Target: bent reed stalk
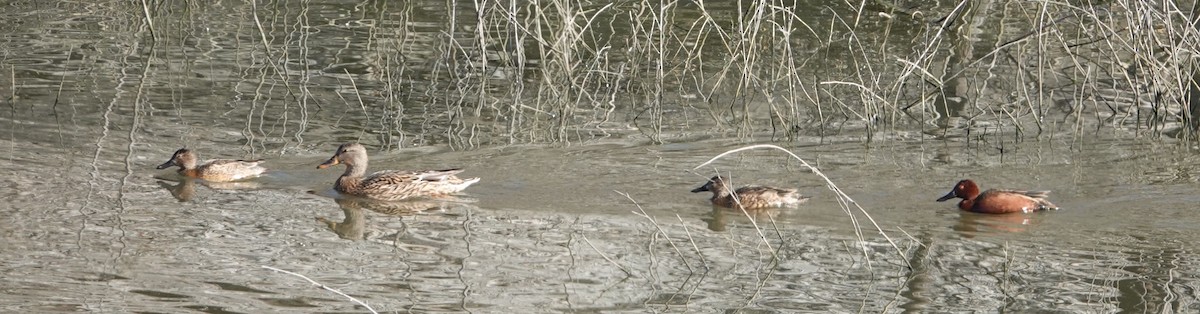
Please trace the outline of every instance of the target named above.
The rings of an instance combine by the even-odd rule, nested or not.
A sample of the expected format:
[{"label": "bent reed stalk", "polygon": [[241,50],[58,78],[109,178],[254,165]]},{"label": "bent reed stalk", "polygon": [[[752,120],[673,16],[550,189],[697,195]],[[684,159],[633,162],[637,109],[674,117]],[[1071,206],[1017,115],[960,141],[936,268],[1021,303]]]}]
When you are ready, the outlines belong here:
[{"label": "bent reed stalk", "polygon": [[[760,144],[733,149],[720,154],[693,168],[692,171],[697,170],[729,155],[748,150],[767,148],[783,151],[826,182],[826,186],[836,194],[839,205],[850,218],[857,238],[860,243],[867,243],[861,227],[855,214],[855,210],[866,218],[881,236],[895,249],[897,254],[910,267],[908,259],[904,252],[865,209],[844,192],[830,179],[817,168],[790,151],[779,146],[767,144]],[[865,245],[859,245],[869,268],[870,266],[870,253]],[[749,216],[745,209],[741,211]]]},{"label": "bent reed stalk", "polygon": [[261,265],[262,268],[268,269],[273,271],[298,277],[307,281],[312,285],[334,293],[362,306],[370,312],[373,313],[379,313],[365,302],[333,288],[323,284],[301,274],[265,265]]}]

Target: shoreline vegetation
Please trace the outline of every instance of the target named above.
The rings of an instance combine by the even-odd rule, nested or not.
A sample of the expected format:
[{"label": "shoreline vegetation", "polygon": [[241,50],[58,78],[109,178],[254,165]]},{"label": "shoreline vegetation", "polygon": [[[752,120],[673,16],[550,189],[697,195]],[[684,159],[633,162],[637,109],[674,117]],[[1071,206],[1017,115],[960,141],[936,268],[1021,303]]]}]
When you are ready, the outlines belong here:
[{"label": "shoreline vegetation", "polygon": [[[1118,1],[1088,7],[1047,1],[1011,3],[965,1],[954,7],[912,7],[925,4],[873,1],[860,7],[772,1],[618,2],[592,5],[571,1],[454,2],[444,7],[397,6],[383,1],[356,6],[355,16],[343,21],[310,21],[303,16],[304,6],[286,9],[256,7],[249,17],[258,23],[256,41],[242,41],[273,67],[298,102],[317,100],[303,74],[318,72],[342,78],[338,99],[315,102],[316,107],[335,105],[361,111],[367,121],[399,136],[432,119],[444,123],[419,130],[444,135],[457,147],[502,142],[571,141],[631,130],[663,143],[663,133],[711,124],[740,137],[767,135],[779,140],[835,134],[860,134],[867,142],[896,130],[918,130],[935,138],[1022,139],[1064,132],[1072,135],[1109,127],[1149,138],[1195,139],[1199,71],[1190,52],[1196,50],[1195,8],[1172,7],[1170,2]],[[327,27],[338,29],[336,38],[364,48],[358,65],[309,64],[314,55],[305,40],[318,40]],[[296,24],[267,30],[262,23],[280,23],[279,19],[297,20]],[[146,21],[156,21],[155,8],[146,7]],[[383,136],[384,145],[393,145],[393,137]]]},{"label": "shoreline vegetation", "polygon": [[[1196,7],[1179,7],[1173,2],[1117,1],[1086,6],[1046,1],[1011,3],[966,1],[944,5],[879,1],[830,4],[763,1],[622,1],[598,4],[556,0],[550,1],[491,1],[399,4],[383,1],[351,5],[299,3],[216,3],[211,5],[128,3],[107,7],[81,5],[77,9],[99,18],[68,21],[68,28],[81,33],[114,33],[112,37],[49,44],[47,51],[68,52],[59,68],[68,75],[108,69],[133,57],[152,61],[139,68],[144,85],[168,89],[188,97],[159,97],[136,109],[167,116],[205,104],[236,108],[246,121],[218,121],[220,127],[239,127],[253,145],[296,145],[309,132],[331,130],[339,140],[374,137],[386,148],[443,143],[459,149],[495,144],[576,142],[618,135],[644,137],[654,144],[713,130],[731,138],[769,137],[774,142],[847,135],[867,142],[892,138],[1007,142],[1055,136],[1074,139],[1101,131],[1155,140],[1171,138],[1192,142],[1200,123],[1200,75],[1192,52],[1197,50]],[[107,82],[63,76],[57,90],[107,91]],[[14,92],[20,78],[41,78],[39,70],[10,66]]]}]

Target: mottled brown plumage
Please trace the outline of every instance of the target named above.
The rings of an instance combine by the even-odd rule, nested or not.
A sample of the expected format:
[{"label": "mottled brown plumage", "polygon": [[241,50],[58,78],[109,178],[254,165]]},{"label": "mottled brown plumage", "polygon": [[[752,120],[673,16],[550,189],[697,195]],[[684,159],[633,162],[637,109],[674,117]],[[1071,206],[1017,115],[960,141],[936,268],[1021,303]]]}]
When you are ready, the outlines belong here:
[{"label": "mottled brown plumage", "polygon": [[267,168],[257,165],[264,160],[240,160],[218,159],[210,160],[198,165],[198,155],[189,149],[183,148],[176,151],[168,161],[156,167],[158,169],[163,169],[175,166],[179,167],[178,173],[182,175],[214,182],[226,182],[255,177],[265,172]]},{"label": "mottled brown plumage", "polygon": [[746,209],[795,206],[808,200],[808,197],[801,196],[797,189],[768,187],[769,186],[745,186],[734,190],[728,182],[728,178],[721,176],[714,176],[704,185],[691,191],[695,193],[709,191],[713,193],[711,201],[714,205],[723,207],[736,208],[740,207]]},{"label": "mottled brown plumage", "polygon": [[411,171],[388,170],[367,174],[368,157],[365,148],[361,145],[356,143],[342,144],[332,157],[317,167],[323,169],[335,165],[342,164],[346,165],[346,171],[336,180],[334,188],[340,193],[380,200],[391,201],[400,200],[416,196],[432,196],[456,193],[479,181],[479,178],[460,179],[454,175],[464,171],[459,169]]}]

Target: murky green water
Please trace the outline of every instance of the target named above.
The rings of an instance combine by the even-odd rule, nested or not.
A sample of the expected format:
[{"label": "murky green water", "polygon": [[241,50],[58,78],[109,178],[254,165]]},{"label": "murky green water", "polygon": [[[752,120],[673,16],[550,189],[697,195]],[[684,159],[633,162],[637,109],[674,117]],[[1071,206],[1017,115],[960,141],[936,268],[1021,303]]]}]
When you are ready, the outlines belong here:
[{"label": "murky green water", "polygon": [[[1073,119],[1058,117],[1042,136],[983,125],[984,135],[934,130],[926,123],[894,124],[867,131],[860,122],[813,120],[807,130],[772,132],[775,107],[730,110],[683,95],[666,99],[674,106],[605,105],[554,108],[530,102],[511,107],[499,99],[460,98],[466,78],[437,76],[450,48],[437,44],[449,8],[467,8],[470,4],[413,6],[397,3],[288,5],[259,3],[262,34],[247,3],[218,2],[200,7],[157,8],[156,42],[146,42],[149,29],[138,22],[141,6],[27,2],[0,8],[4,35],[0,82],[3,102],[0,257],[3,275],[0,312],[364,312],[351,297],[379,312],[743,312],[747,313],[844,312],[1196,312],[1198,291],[1196,189],[1198,157],[1172,139],[1147,139],[1148,134],[1113,128],[1075,132]],[[456,198],[394,203],[341,199],[330,188],[341,170],[314,168],[350,140],[369,146],[373,170],[461,167],[483,180]],[[959,179],[970,177],[987,187],[1050,189],[1060,211],[1014,216],[985,216],[959,212],[951,203],[933,202]],[[796,187],[814,198],[799,208],[746,213],[709,207],[705,195],[687,193],[715,172],[733,173],[735,182]],[[267,158],[268,175],[231,185],[181,179],[170,171],[153,169],[182,145],[199,151],[202,158]],[[785,147],[816,166],[866,211],[891,240],[884,238],[856,208],[848,214],[823,180],[778,150],[755,150],[727,157],[697,171],[691,169],[726,150],[764,142]],[[398,45],[409,54],[397,59],[376,56],[382,45]],[[751,133],[725,118],[748,114]],[[302,275],[348,297],[273,268]],[[546,95],[516,90],[510,94],[529,99]],[[286,49],[263,50],[262,38]],[[492,80],[510,80],[501,66]],[[284,51],[295,57],[277,62]]]}]

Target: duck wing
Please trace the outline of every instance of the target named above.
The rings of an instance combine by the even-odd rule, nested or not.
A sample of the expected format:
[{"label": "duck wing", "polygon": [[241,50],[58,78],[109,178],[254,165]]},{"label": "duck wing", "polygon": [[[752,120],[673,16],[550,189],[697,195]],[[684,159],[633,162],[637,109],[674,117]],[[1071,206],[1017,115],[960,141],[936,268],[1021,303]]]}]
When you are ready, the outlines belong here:
[{"label": "duck wing", "polygon": [[736,193],[740,195],[764,195],[784,197],[790,196],[794,194],[798,194],[798,189],[790,188],[780,188],[765,186],[747,186],[736,189]]},{"label": "duck wing", "polygon": [[396,200],[425,195],[439,195],[455,193],[478,181],[478,177],[465,180],[457,178],[455,174],[462,172],[462,169],[446,169],[441,170],[404,171],[398,170],[386,170],[373,173],[363,178],[356,192],[362,195],[381,200]]},{"label": "duck wing", "polygon": [[765,186],[746,186],[737,189],[735,194],[744,202],[761,202],[771,207],[797,205],[806,201],[810,198],[801,195],[798,189],[792,188],[781,188]]},{"label": "duck wing", "polygon": [[424,170],[416,171],[394,170],[384,170],[373,173],[363,178],[363,183],[372,182],[379,182],[376,184],[401,184],[427,182],[439,182],[457,179],[456,174],[463,172],[463,169],[447,169],[443,170]]},{"label": "duck wing", "polygon": [[1013,190],[1007,189],[991,189],[984,192],[987,192],[1002,194],[1017,194],[1028,197],[1038,199],[1043,199],[1047,197],[1051,191],[1046,190],[1042,191]]},{"label": "duck wing", "polygon": [[264,159],[252,160],[215,159],[207,161],[201,166],[197,167],[198,172],[203,173],[206,177],[223,178],[229,180],[236,180],[258,176],[265,172],[267,169],[259,165]]},{"label": "duck wing", "polygon": [[[1056,210],[1058,207],[1046,199],[1050,191],[1033,191],[1019,190],[997,189],[990,189],[980,194],[974,201],[978,203],[993,204],[992,207],[1001,207],[1006,204],[1028,204],[1025,202],[1032,202],[1033,207],[1028,210]],[[990,207],[985,205],[983,207]]]}]

